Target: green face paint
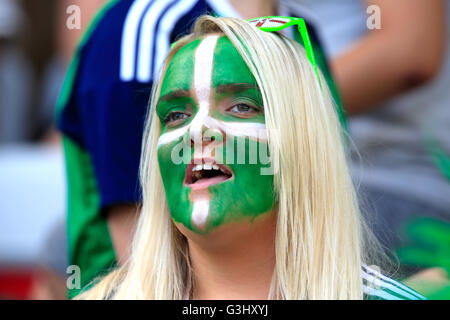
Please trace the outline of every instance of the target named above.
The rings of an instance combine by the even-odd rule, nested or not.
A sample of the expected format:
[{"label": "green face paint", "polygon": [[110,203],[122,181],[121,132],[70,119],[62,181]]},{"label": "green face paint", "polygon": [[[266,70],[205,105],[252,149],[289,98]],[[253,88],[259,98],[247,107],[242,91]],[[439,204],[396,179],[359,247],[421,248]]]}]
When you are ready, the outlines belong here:
[{"label": "green face paint", "polygon": [[271,210],[274,206],[273,175],[263,175],[261,169],[269,167],[261,156],[267,154],[267,143],[262,98],[254,77],[234,46],[225,36],[210,35],[204,38],[193,41],[181,48],[173,57],[165,74],[157,107],[157,114],[161,122],[161,134],[158,143],[158,160],[170,212],[173,220],[198,233],[207,233],[214,228],[224,224],[249,218],[252,220],[258,216]]}]

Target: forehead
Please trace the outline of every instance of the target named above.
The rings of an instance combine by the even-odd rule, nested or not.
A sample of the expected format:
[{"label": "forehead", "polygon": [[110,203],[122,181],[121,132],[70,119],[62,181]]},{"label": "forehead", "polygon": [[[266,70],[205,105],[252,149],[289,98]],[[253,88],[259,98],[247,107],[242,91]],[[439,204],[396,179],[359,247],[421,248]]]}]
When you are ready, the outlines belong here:
[{"label": "forehead", "polygon": [[[246,83],[256,84],[256,80],[237,50],[226,36],[221,36],[216,43],[215,47],[209,49],[214,50],[212,71],[211,78],[211,86],[214,88],[221,84]],[[191,90],[194,84],[194,67],[197,62],[195,53],[204,38],[192,41],[181,48],[174,56],[169,64],[165,74],[161,89],[161,96],[176,90]]]}]

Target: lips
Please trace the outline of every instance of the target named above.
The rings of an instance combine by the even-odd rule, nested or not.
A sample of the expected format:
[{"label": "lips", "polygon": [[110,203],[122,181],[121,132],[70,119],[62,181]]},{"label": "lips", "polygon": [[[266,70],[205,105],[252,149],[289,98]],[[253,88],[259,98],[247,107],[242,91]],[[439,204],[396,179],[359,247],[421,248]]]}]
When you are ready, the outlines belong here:
[{"label": "lips", "polygon": [[194,189],[202,189],[207,187],[207,186],[222,182],[230,179],[233,175],[232,171],[226,166],[222,164],[218,164],[212,159],[206,159],[195,159],[186,167],[185,185]]}]

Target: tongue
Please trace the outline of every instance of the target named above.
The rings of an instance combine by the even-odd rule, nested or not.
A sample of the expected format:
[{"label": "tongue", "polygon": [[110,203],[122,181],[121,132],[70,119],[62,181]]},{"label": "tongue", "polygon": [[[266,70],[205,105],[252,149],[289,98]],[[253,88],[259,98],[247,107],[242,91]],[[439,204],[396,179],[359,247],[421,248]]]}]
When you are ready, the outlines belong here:
[{"label": "tongue", "polygon": [[224,181],[228,179],[229,177],[226,175],[219,175],[212,177],[208,177],[202,178],[194,182],[193,184],[200,184],[205,183],[212,184]]}]

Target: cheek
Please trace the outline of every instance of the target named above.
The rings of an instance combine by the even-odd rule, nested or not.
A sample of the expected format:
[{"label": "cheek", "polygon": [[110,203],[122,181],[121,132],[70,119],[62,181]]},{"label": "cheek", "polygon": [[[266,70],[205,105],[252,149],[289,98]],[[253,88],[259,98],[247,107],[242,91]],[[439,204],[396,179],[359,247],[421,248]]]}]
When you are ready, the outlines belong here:
[{"label": "cheek", "polygon": [[161,176],[164,178],[168,172],[168,167],[170,167],[171,148],[168,147],[168,145],[161,145],[158,149],[158,162],[161,173]]},{"label": "cheek", "polygon": [[183,148],[183,144],[178,141],[169,144],[161,145],[158,149],[158,163],[160,170],[161,176],[167,193],[171,191],[175,191],[177,188],[181,188],[183,184],[185,175],[186,165],[185,157],[187,152]]},{"label": "cheek", "polygon": [[192,229],[190,214],[193,208],[189,198],[189,189],[184,186],[185,173],[187,165],[183,162],[177,164],[173,159],[178,157],[174,156],[174,149],[181,145],[180,142],[170,144],[162,145],[158,148],[158,162],[167,202],[172,219],[176,222],[182,224],[188,228]]},{"label": "cheek", "polygon": [[[233,143],[228,139],[228,146],[222,150],[225,163],[230,167],[234,174],[233,180],[219,185],[210,187],[212,201],[211,210],[213,216],[213,221],[219,221],[222,223],[226,221],[236,221],[243,217],[250,217],[252,218],[269,211],[274,207],[275,201],[273,175],[265,175],[263,169],[270,166],[257,154],[252,156],[251,150],[256,146],[256,150],[264,150],[268,147],[266,143],[258,142],[252,140],[240,138],[235,138]],[[215,220],[214,214],[218,214]],[[218,213],[222,214],[221,218]],[[239,145],[243,146],[241,149]]]}]

